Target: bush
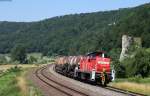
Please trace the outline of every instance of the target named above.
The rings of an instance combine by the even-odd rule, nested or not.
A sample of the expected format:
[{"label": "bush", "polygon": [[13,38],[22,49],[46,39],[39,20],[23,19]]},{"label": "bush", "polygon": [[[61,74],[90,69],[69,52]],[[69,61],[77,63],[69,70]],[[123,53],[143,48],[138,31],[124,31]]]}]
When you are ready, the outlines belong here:
[{"label": "bush", "polygon": [[16,66],[14,67],[10,67],[12,68],[8,69],[8,72],[20,72],[21,71],[21,67]]},{"label": "bush", "polygon": [[122,62],[126,69],[126,73],[128,77],[137,76],[148,77],[150,74],[150,53],[148,52],[144,49],[139,49],[132,58],[128,58],[126,59]]},{"label": "bush", "polygon": [[30,56],[28,60],[28,64],[31,64],[37,62],[37,59],[35,57],[31,56]]},{"label": "bush", "polygon": [[5,57],[4,56],[0,56],[0,64],[7,64],[7,61]]},{"label": "bush", "polygon": [[125,78],[126,77],[126,73],[125,66],[118,61],[120,60],[117,60],[113,61],[114,68],[116,73],[116,77],[119,78]]}]

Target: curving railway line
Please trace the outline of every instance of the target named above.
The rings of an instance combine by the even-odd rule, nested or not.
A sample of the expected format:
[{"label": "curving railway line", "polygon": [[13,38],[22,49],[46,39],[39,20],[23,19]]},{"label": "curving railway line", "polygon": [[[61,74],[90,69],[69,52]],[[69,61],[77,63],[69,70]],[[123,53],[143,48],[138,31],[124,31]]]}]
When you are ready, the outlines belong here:
[{"label": "curving railway line", "polygon": [[[115,88],[111,87],[112,86],[104,87],[105,88],[95,85],[97,86],[88,85],[90,84],[85,84],[81,82],[74,80],[71,79],[61,75],[56,73],[56,71],[54,75],[49,69],[50,69],[54,71],[54,65],[47,65],[49,66],[45,66],[35,70],[34,75],[30,77],[34,78],[32,77],[36,78],[33,80],[37,81],[36,83],[41,86],[41,89],[45,90],[45,92],[51,91],[48,93],[43,95],[46,96],[145,96],[145,95],[132,92],[128,92],[128,91]],[[71,85],[69,81],[73,81],[74,84],[80,83],[81,84],[77,85],[77,88],[75,88],[74,85]],[[67,79],[64,83],[62,80],[64,79],[67,78],[68,80],[67,82]],[[86,90],[84,90],[84,88],[80,86],[80,85],[84,86]],[[49,94],[51,93],[56,93],[54,94]],[[58,79],[58,75],[60,76]],[[74,87],[70,87],[72,86],[73,86]],[[55,75],[57,74],[57,76]],[[45,87],[47,88],[44,88]]]},{"label": "curving railway line", "polygon": [[[148,96],[140,93],[138,93],[134,92],[121,89],[110,86],[103,87],[98,85],[97,86],[105,89],[108,90],[120,93],[122,93],[128,96]],[[55,69],[54,70],[55,72]]]},{"label": "curving railway line", "polygon": [[86,94],[71,88],[70,88],[66,85],[64,85],[56,81],[55,82],[55,78],[50,78],[46,73],[45,75],[47,67],[43,67],[38,69],[37,69],[35,73],[36,75],[36,77],[49,86],[52,87],[57,90],[61,92],[67,96],[90,96]]}]

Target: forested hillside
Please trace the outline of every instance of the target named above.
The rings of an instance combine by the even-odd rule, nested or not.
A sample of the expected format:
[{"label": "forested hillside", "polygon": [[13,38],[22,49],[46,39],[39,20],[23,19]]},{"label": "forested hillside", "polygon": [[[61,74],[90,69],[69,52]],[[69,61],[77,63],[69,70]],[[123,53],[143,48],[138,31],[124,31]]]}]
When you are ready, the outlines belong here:
[{"label": "forested hillside", "polygon": [[99,12],[82,14],[78,14],[62,16],[52,18],[36,22],[27,22],[0,22],[0,53],[9,53],[12,48],[16,45],[18,44],[22,44],[26,47],[28,52],[41,52],[45,54],[46,55],[58,54],[63,55],[71,55],[84,54],[91,51],[99,50],[103,50],[107,51],[111,54],[113,54],[113,52],[117,52],[120,50],[121,46],[121,38],[122,34],[128,34],[132,36],[138,36],[142,37],[143,45],[143,47],[150,47],[150,10],[150,4],[146,4],[133,8],[119,9],[119,10]]}]

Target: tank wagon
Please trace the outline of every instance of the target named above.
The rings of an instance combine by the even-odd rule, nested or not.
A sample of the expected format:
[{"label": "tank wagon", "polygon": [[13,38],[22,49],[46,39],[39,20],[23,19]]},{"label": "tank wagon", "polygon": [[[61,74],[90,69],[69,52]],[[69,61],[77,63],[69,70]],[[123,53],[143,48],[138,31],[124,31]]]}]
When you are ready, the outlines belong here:
[{"label": "tank wagon", "polygon": [[99,52],[93,52],[88,54],[84,56],[68,56],[60,57],[56,59],[56,64],[55,68],[57,72],[69,77],[71,77],[82,80],[87,81],[92,81],[94,82],[102,85],[105,86],[110,82],[111,82],[112,78],[111,73],[110,63],[111,59],[106,56],[105,52],[101,52],[103,51]]}]

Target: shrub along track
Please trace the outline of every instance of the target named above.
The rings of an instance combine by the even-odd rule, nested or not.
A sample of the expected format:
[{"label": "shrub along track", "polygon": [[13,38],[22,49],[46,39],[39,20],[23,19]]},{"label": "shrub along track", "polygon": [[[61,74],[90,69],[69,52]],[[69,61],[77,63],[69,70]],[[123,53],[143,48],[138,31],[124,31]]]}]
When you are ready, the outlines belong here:
[{"label": "shrub along track", "polygon": [[[63,94],[67,96],[89,96],[86,94],[71,88],[67,86],[62,84],[63,83],[56,82],[58,81],[54,79],[57,79],[53,77],[55,76],[49,76],[47,73],[46,75],[47,71],[46,73],[47,67],[43,67],[38,69],[37,69],[35,73],[36,77],[47,85],[51,87],[49,88],[52,88],[56,89],[56,90],[61,92]],[[50,90],[52,89],[48,89]]]}]

